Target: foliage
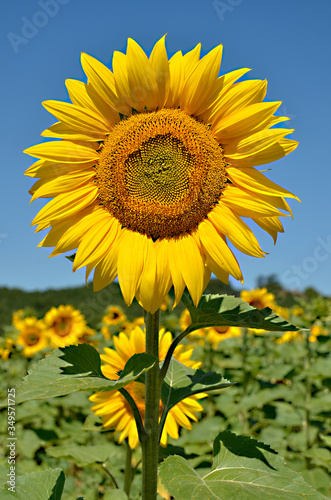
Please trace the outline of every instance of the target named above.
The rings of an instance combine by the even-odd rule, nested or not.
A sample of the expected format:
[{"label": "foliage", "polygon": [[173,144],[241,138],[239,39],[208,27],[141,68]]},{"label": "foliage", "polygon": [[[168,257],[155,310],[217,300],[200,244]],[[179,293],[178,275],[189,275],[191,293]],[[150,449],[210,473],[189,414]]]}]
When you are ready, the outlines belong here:
[{"label": "foliage", "polygon": [[[210,486],[216,498],[234,498],[241,491],[245,498],[273,497],[273,485],[278,484],[278,498],[300,498],[304,492],[307,498],[330,498],[331,448],[331,370],[330,301],[317,297],[308,304],[302,298],[297,300],[298,309],[287,311],[286,320],[276,332],[256,331],[256,324],[244,324],[241,336],[219,341],[217,349],[211,347],[203,330],[195,331],[183,340],[185,348],[194,348],[194,358],[202,362],[201,370],[185,367],[173,359],[163,385],[162,396],[165,412],[173,405],[194,392],[208,391],[209,397],[199,400],[205,409],[198,422],[194,422],[191,430],[182,429],[178,440],[170,438],[167,447],[161,449],[162,464],[160,469],[163,484],[177,500],[186,499],[176,491],[185,485],[195,489],[193,499],[208,498]],[[42,358],[44,353],[37,353],[31,362],[15,350],[9,358],[0,360],[0,398],[6,398],[7,387],[17,386],[17,402],[26,400],[16,408],[17,464],[17,496],[0,489],[0,498],[19,498],[19,488],[24,488],[33,480],[36,490],[33,499],[39,494],[38,478],[46,478],[48,500],[74,500],[81,496],[85,500],[129,499],[124,491],[124,478],[126,446],[117,444],[113,431],[102,431],[100,419],[91,413],[88,398],[92,390],[113,384],[101,374],[99,354],[104,346],[113,346],[112,338],[106,340],[100,335],[97,350],[86,344],[54,351]],[[154,361],[143,357],[131,361],[119,376],[127,383],[137,378],[142,381],[141,375]],[[0,484],[5,484],[7,471],[7,413],[5,408],[0,415],[0,433],[4,436],[0,464]],[[140,496],[140,449],[132,453],[132,469],[134,473],[129,500],[138,500]],[[224,473],[229,461],[242,471],[254,464],[254,470],[241,475],[232,470],[231,474],[237,474],[237,489],[234,494],[230,483],[224,486],[230,475]],[[301,333],[293,330],[285,342],[281,328],[288,329],[290,322],[304,327],[318,326],[317,334],[313,336],[308,330]],[[162,316],[163,323],[168,325],[175,335],[179,334],[177,311],[167,311]],[[203,315],[214,300],[204,298],[195,318],[196,308],[188,304],[194,322]],[[71,392],[82,384],[86,385],[84,392]],[[61,469],[65,475],[63,495],[57,497],[63,485]],[[245,313],[252,309],[242,303],[239,308]],[[177,480],[180,470],[185,471],[178,487]],[[212,316],[218,313],[217,307],[211,307]],[[219,483],[222,491],[228,496],[219,496]],[[269,497],[266,491],[266,477],[268,477]],[[205,325],[202,321],[197,321],[198,329]],[[256,311],[258,315],[268,318],[262,311]],[[25,387],[32,391],[29,398]],[[118,334],[115,326],[111,335]],[[29,375],[21,382],[28,369]],[[117,489],[111,477],[116,478]],[[44,399],[35,400],[36,394]],[[169,467],[173,476],[169,480]],[[52,399],[54,394],[64,394]]]}]

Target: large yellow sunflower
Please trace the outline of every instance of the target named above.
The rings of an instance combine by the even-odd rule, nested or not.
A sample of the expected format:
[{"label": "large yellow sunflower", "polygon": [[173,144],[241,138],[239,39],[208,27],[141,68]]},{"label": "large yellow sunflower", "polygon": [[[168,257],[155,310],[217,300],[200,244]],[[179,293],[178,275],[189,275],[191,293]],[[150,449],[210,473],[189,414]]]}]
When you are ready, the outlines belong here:
[{"label": "large yellow sunflower", "polygon": [[46,326],[43,320],[39,320],[35,317],[31,316],[22,319],[17,327],[19,331],[19,334],[16,340],[17,344],[24,347],[23,351],[23,355],[27,357],[31,357],[37,352],[45,348],[49,345],[47,333]]},{"label": "large yellow sunflower", "polygon": [[[96,392],[89,398],[94,404],[92,408],[96,415],[101,415],[104,428],[115,429],[115,433],[120,431],[119,444],[128,436],[130,448],[135,449],[139,443],[137,430],[133,414],[125,398],[117,391]],[[106,364],[102,366],[102,371],[105,376],[111,379],[118,379],[118,373],[122,371],[128,359],[136,353],[141,353],[145,351],[145,335],[139,327],[135,327],[129,336],[123,333],[113,337],[115,349],[104,348],[105,354],[100,356]],[[183,400],[170,410],[166,420],[161,439],[161,445],[166,446],[168,433],[173,438],[178,438],[178,430],[179,426],[191,429],[190,419],[197,421],[196,413],[203,410],[197,399],[205,397],[205,394],[199,394]],[[134,381],[125,387],[135,401],[144,422],[145,411],[145,385]],[[190,359],[194,349],[185,350],[182,344],[175,349],[174,357],[183,364],[197,369],[202,363]],[[164,359],[172,341],[171,333],[160,330],[160,360]],[[159,409],[162,411],[162,402]]]},{"label": "large yellow sunflower", "polygon": [[94,270],[94,289],[99,290],[111,283],[117,276],[125,301],[129,305],[135,296],[145,310],[153,313],[159,308],[173,284],[175,291],[175,306],[179,301],[186,285],[196,305],[212,273],[226,283],[230,275],[242,282],[242,272],[229,244],[250,256],[261,257],[265,255],[251,229],[242,218],[250,218],[276,241],[277,233],[284,230],[279,218],[291,210],[284,197],[296,198],[293,194],[271,181],[255,167],[280,159],[295,149],[298,143],[285,137],[294,131],[277,125],[289,118],[274,115],[282,102],[263,102],[267,88],[266,80],[237,81],[250,70],[244,68],[219,76],[223,46],[217,46],[200,60],[200,44],[184,55],[179,51],[168,60],[164,36],[155,45],[149,57],[134,40],[128,39],[126,54],[114,51],[111,70],[90,55],[83,53],[81,60],[88,83],[72,80],[65,80],[71,102],[45,101],[43,106],[59,120],[41,134],[45,137],[63,140],[46,142],[28,148],[25,152],[38,159],[25,173],[39,179],[30,190],[33,198],[54,198],[41,209],[33,222],[38,230],[52,228],[39,246],[54,247],[52,256],[77,249],[73,270],[86,266],[86,278]]},{"label": "large yellow sunflower", "polygon": [[46,325],[48,329],[48,333],[52,347],[64,347],[68,345],[76,345],[81,341],[79,340],[86,332],[86,322],[84,317],[79,310],[70,305],[61,305],[57,308],[53,307],[45,314],[44,319]]}]

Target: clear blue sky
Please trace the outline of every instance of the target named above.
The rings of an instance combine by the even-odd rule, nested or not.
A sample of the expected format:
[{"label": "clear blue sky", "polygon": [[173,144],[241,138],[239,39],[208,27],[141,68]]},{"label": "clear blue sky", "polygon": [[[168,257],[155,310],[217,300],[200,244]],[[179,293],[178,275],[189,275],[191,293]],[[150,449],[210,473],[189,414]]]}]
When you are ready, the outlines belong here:
[{"label": "clear blue sky", "polygon": [[76,286],[84,283],[83,271],[72,274],[70,262],[62,256],[48,259],[49,250],[36,248],[41,238],[30,226],[30,222],[43,205],[41,199],[29,204],[28,190],[33,182],[22,174],[32,161],[22,150],[43,140],[38,135],[55,121],[40,105],[46,99],[68,100],[64,84],[66,78],[85,79],[80,64],[80,52],[86,52],[109,64],[113,50],[125,50],[127,37],[133,37],[149,52],[156,40],[166,33],[169,56],[178,50],[187,51],[200,42],[205,53],[221,42],[225,45],[221,73],[241,67],[253,68],[248,78],[266,78],[269,82],[267,100],[282,100],[281,114],[291,117],[290,127],[297,129],[291,138],[301,141],[298,149],[289,156],[273,164],[269,177],[299,196],[303,203],[290,200],[295,219],[284,219],[285,232],[274,246],[270,238],[259,233],[263,249],[270,253],[265,259],[253,259],[240,254],[239,258],[245,277],[245,287],[254,287],[258,275],[276,274],[288,289],[315,286],[321,293],[331,295],[331,244],[330,199],[331,171],[329,154],[330,134],[330,32],[331,2],[324,0],[227,0],[215,2],[209,0],[125,1],[95,0],[17,0],[4,2],[1,9],[2,105],[2,181],[0,239],[1,270],[0,286],[17,287],[30,290]]}]

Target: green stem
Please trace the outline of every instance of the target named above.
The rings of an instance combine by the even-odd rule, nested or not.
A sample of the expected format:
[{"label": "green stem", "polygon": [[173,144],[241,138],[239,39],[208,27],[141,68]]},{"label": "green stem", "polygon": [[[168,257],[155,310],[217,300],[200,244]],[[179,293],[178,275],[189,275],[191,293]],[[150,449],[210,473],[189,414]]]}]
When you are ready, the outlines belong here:
[{"label": "green stem", "polygon": [[[146,392],[145,399],[145,423],[146,439],[141,440],[142,452],[142,500],[157,500],[158,459],[159,447],[158,437],[160,397],[159,363],[157,362],[151,369],[146,372],[145,377]],[[146,339],[146,347],[145,352],[159,359],[159,336],[160,312],[159,310],[152,314],[145,311]]]},{"label": "green stem", "polygon": [[107,468],[105,464],[103,462],[102,466],[103,470],[107,473],[112,480],[117,490],[118,488],[119,490],[119,487],[114,477],[111,473]]},{"label": "green stem", "polygon": [[134,400],[127,390],[124,388],[120,388],[119,391],[121,393],[128,403],[132,411],[136,423],[138,434],[138,436],[141,443],[147,436],[142,420],[139,410]]},{"label": "green stem", "polygon": [[126,454],[125,474],[124,483],[124,490],[128,497],[129,499],[132,480],[132,450],[127,442],[126,443],[126,449],[127,447]]}]

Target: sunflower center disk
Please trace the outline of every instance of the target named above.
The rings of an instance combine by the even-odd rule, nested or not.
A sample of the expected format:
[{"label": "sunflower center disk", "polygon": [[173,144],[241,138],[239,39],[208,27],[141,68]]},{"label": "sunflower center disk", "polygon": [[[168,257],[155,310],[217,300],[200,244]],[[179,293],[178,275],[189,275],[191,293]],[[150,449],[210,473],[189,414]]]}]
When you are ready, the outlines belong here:
[{"label": "sunflower center disk", "polygon": [[163,109],[155,112],[137,114],[116,124],[102,147],[99,162],[96,168],[96,180],[99,190],[99,200],[110,213],[119,220],[122,226],[153,238],[169,238],[193,232],[219,200],[226,183],[226,164],[221,146],[207,127],[178,109]]}]

